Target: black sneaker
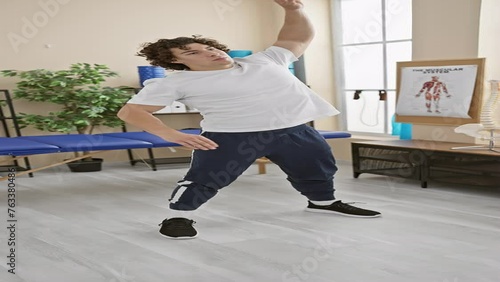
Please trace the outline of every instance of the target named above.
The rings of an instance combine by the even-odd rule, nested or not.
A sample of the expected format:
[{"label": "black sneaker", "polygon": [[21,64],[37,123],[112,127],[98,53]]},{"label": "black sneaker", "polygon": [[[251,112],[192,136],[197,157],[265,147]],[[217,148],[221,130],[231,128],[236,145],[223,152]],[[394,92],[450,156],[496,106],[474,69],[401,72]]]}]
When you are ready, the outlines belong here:
[{"label": "black sneaker", "polygon": [[166,219],[158,226],[161,226],[159,232],[164,236],[171,239],[189,239],[197,237],[198,234],[196,230],[193,226],[195,221],[184,218],[169,218],[171,219]]},{"label": "black sneaker", "polygon": [[308,208],[307,206],[306,211],[312,212],[325,213],[335,213],[353,217],[378,217],[382,214],[376,211],[368,210],[352,206],[339,200],[330,205],[324,206],[315,205],[309,201]]}]

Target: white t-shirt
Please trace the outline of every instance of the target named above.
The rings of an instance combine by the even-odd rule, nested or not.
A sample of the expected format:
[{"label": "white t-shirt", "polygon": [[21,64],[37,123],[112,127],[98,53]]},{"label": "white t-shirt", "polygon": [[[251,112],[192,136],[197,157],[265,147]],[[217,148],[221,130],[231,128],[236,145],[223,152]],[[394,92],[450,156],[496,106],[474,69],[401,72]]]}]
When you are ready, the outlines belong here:
[{"label": "white t-shirt", "polygon": [[233,67],[229,69],[210,71],[176,71],[163,78],[151,79],[146,81],[143,89],[128,102],[134,104],[167,106],[177,101],[200,111],[203,118],[201,126],[204,131],[215,132],[249,132],[270,130],[290,127],[302,124],[321,117],[337,115],[339,111],[311,90],[289,71],[288,66],[297,59],[292,52],[284,48],[273,46],[266,50],[243,58],[234,58],[235,63]]}]

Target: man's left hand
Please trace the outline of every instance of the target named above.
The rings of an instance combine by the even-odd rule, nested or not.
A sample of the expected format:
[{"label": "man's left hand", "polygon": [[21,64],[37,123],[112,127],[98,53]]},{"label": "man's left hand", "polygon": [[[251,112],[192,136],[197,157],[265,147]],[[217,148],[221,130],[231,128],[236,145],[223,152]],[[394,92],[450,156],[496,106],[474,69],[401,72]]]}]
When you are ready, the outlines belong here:
[{"label": "man's left hand", "polygon": [[304,5],[303,4],[301,0],[274,0],[277,4],[281,6],[286,10],[297,10],[303,8]]}]

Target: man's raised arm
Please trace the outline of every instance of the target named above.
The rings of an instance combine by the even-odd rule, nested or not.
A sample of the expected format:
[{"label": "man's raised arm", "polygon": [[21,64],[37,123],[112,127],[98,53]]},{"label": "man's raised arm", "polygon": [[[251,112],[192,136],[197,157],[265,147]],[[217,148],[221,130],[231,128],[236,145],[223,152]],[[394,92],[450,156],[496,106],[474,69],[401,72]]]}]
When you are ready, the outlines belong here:
[{"label": "man's raised arm", "polygon": [[304,6],[301,0],[273,0],[279,5],[283,7],[285,11],[285,21],[276,41],[273,45],[285,48],[291,51],[298,59],[305,51],[314,37],[314,28],[308,17],[305,13],[303,7]]}]

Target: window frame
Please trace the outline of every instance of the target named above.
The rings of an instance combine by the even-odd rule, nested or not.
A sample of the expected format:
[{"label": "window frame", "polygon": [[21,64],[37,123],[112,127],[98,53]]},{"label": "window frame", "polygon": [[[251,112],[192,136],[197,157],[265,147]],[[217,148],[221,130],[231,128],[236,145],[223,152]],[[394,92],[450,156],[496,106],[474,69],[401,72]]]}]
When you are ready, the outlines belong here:
[{"label": "window frame", "polygon": [[[396,93],[396,89],[388,88],[388,82],[387,45],[393,43],[413,42],[413,38],[392,40],[387,40],[387,27],[386,23],[387,3],[388,0],[380,0],[382,13],[381,25],[382,31],[382,40],[378,41],[357,43],[351,43],[345,44],[342,42],[343,34],[341,7],[342,0],[330,0],[332,36],[334,44],[333,45],[334,69],[336,85],[335,90],[336,94],[336,103],[341,106],[343,112],[347,112],[347,97],[345,93],[354,93],[356,89],[345,89],[344,55],[343,48],[346,47],[381,44],[382,48],[383,74],[383,89],[361,89],[364,91],[376,91],[383,90]],[[384,116],[383,120],[384,124],[384,132],[380,133],[361,131],[349,131],[356,134],[361,134],[370,136],[391,135],[390,120],[392,118],[388,116],[390,106],[388,102],[384,102],[383,105]],[[340,120],[340,126],[341,130],[348,131],[348,125],[347,114],[342,114]],[[368,1],[375,1],[373,0],[365,0]],[[394,103],[396,102],[394,98]]]}]

